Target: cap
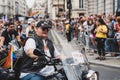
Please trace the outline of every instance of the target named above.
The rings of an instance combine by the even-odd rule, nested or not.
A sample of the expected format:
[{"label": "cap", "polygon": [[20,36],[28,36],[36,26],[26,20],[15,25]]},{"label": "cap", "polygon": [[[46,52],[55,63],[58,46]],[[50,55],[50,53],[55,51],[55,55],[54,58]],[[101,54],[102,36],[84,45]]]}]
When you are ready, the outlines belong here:
[{"label": "cap", "polygon": [[37,23],[36,27],[49,28],[51,28],[47,21],[41,21]]}]

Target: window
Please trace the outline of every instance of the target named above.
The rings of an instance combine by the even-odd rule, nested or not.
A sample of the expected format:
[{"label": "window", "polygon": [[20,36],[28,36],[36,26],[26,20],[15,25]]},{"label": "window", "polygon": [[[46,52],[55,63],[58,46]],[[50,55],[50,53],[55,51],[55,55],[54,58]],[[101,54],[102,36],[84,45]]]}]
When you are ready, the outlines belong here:
[{"label": "window", "polygon": [[17,2],[15,2],[15,13],[18,14],[19,12],[19,3]]},{"label": "window", "polygon": [[5,2],[5,0],[1,0],[4,2]]},{"label": "window", "polygon": [[104,0],[104,14],[106,11],[106,0]]},{"label": "window", "polygon": [[115,0],[113,0],[113,15],[115,12]]},{"label": "window", "polygon": [[83,0],[79,0],[79,8],[83,8]]}]

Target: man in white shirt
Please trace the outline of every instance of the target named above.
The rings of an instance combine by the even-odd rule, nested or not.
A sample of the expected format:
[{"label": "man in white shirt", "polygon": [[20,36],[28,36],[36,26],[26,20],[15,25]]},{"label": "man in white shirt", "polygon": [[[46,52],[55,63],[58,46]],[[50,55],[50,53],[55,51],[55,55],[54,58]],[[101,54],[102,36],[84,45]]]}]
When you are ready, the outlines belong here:
[{"label": "man in white shirt", "polygon": [[[42,21],[38,22],[36,29],[36,34],[35,39],[31,38],[30,38],[27,40],[25,45],[24,48],[26,55],[33,59],[34,59],[34,61],[38,59],[40,57],[37,55],[35,55],[39,53],[36,48],[38,48],[42,50],[43,48],[44,50],[43,49],[44,54],[45,54],[50,57],[60,57],[60,54],[57,50],[53,44],[51,40],[48,39],[48,36],[49,26],[45,21]],[[55,70],[53,66],[49,66],[47,65],[45,66],[41,69],[39,69],[41,70],[33,73],[30,73],[22,72],[20,77],[21,79],[22,80],[45,80],[45,77],[53,74]],[[39,47],[38,45],[37,47],[36,42],[39,42],[37,43],[41,45]],[[37,38],[37,41],[36,40]]]}]

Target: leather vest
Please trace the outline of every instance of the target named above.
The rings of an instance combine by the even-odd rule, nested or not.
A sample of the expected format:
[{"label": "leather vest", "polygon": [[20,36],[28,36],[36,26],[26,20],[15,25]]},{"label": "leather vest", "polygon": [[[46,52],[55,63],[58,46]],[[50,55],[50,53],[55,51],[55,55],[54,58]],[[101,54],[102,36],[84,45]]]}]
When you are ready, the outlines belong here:
[{"label": "leather vest", "polygon": [[[26,55],[25,51],[23,54],[23,57],[21,59],[22,61],[20,70],[23,72],[33,72],[30,70],[32,65],[33,65],[34,61],[35,60]],[[44,47],[42,39],[37,36],[33,38],[35,40],[36,46],[36,47],[42,51],[44,54]],[[47,39],[46,38],[48,48],[49,48],[50,53],[52,58],[54,58],[54,49],[55,51],[53,44],[51,40]]]}]

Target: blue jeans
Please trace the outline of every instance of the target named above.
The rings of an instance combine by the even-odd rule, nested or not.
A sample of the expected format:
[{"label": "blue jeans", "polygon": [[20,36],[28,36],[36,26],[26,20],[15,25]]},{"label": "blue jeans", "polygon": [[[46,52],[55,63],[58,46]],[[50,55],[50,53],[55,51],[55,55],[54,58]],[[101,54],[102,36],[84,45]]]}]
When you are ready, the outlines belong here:
[{"label": "blue jeans", "polygon": [[22,80],[44,80],[46,79],[42,76],[34,73],[32,73],[27,75],[24,77],[20,79]]}]

